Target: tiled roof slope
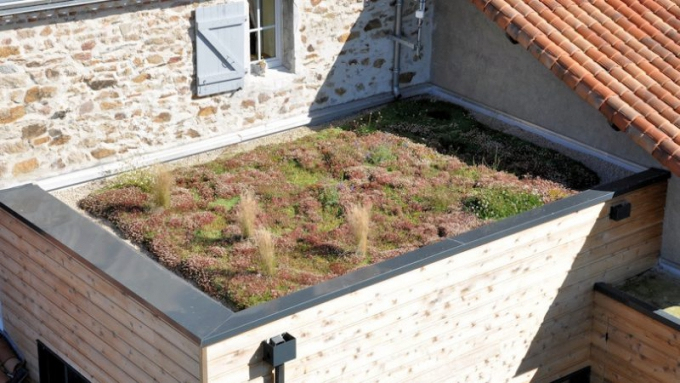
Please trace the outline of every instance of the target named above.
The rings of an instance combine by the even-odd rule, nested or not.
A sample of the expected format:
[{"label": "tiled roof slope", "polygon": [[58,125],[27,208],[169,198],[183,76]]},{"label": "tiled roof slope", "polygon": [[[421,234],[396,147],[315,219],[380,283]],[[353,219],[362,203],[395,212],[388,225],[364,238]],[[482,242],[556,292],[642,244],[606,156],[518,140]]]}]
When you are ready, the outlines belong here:
[{"label": "tiled roof slope", "polygon": [[471,0],[474,4],[503,29],[580,96],[597,109],[616,127],[624,132],[676,175],[680,174],[680,6],[674,0]]}]

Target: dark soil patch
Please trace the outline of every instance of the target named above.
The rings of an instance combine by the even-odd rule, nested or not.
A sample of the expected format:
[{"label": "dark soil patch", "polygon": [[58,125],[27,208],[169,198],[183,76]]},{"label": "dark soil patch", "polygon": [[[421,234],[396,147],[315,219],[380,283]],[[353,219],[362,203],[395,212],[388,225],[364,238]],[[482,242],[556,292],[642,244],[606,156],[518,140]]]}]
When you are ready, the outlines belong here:
[{"label": "dark soil patch", "polygon": [[[597,183],[597,177],[581,165],[561,155],[501,134],[479,125],[462,110],[449,104],[422,100],[397,103],[348,123],[341,129],[331,128],[291,143],[271,145],[195,167],[175,170],[171,189],[171,206],[164,208],[154,206],[154,174],[138,172],[120,177],[107,188],[79,201],[82,208],[113,223],[130,239],[148,249],[161,263],[192,281],[207,293],[238,309],[276,298],[364,266],[473,229],[492,219],[500,219],[564,197]],[[259,208],[255,225],[273,232],[277,269],[273,276],[266,276],[259,260],[258,249],[251,239],[244,239],[238,224],[237,212],[244,191],[254,192]],[[371,204],[367,254],[358,257],[356,241],[346,220],[349,206]]]}]

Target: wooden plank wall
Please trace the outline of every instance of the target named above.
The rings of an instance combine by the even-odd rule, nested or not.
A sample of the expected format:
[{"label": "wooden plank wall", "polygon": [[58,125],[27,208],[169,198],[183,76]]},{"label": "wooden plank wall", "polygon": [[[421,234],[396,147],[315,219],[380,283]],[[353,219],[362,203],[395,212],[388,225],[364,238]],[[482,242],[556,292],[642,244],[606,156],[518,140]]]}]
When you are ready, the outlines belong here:
[{"label": "wooden plank wall", "polygon": [[592,382],[627,382],[668,383],[680,381],[680,367],[678,363],[680,356],[680,331],[651,318],[599,292],[594,292],[593,326],[591,352],[592,358]]},{"label": "wooden plank wall", "polygon": [[[203,349],[204,382],[261,382],[272,373],[261,361],[260,341],[286,331],[297,337],[297,359],[286,364],[286,379],[296,382],[547,382],[589,365],[593,285],[599,281],[615,282],[654,266],[659,254],[666,186],[665,181],[470,250],[283,318]],[[623,199],[632,203],[632,217],[618,222],[608,219],[609,206]]]},{"label": "wooden plank wall", "polygon": [[0,209],[0,296],[5,327],[27,358],[31,379],[38,381],[37,339],[41,341],[92,382],[200,382],[200,348],[198,342],[183,335],[149,309],[66,252],[6,212]]}]

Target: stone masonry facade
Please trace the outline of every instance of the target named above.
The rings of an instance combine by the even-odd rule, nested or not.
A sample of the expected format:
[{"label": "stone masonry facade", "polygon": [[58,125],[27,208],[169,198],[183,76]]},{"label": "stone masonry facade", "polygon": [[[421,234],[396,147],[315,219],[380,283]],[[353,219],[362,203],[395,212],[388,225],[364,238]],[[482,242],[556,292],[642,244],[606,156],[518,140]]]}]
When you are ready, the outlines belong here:
[{"label": "stone masonry facade", "polygon": [[[394,5],[385,0],[281,0],[286,4],[283,26],[287,27],[284,60],[289,66],[281,70],[268,69],[263,76],[247,75],[243,90],[200,98],[195,96],[194,74],[193,11],[200,6],[209,6],[218,2],[165,1],[137,4],[106,2],[99,5],[64,8],[55,12],[17,15],[4,19],[0,29],[0,186],[32,181],[91,167],[109,161],[133,161],[136,155],[252,128],[268,122],[306,114],[312,111],[391,91],[393,42],[388,38],[393,29]],[[429,48],[420,59],[407,49],[402,50],[402,87],[429,80]],[[414,39],[416,29],[415,2],[407,2],[404,11],[404,31],[408,39]],[[430,36],[431,23],[426,21],[424,35]]]}]

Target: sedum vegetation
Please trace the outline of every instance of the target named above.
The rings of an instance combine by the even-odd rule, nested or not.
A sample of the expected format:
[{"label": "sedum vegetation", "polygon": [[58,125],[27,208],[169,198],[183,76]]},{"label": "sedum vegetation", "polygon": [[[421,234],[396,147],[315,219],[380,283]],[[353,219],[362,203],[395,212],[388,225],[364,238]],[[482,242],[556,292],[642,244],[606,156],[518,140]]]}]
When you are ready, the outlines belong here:
[{"label": "sedum vegetation", "polygon": [[552,151],[540,148],[481,126],[461,109],[446,103],[419,100],[399,102],[346,123],[339,128],[329,128],[291,143],[271,145],[190,168],[178,169],[163,177],[170,201],[158,197],[158,177],[143,171],[126,174],[111,182],[109,186],[80,201],[80,206],[91,214],[109,220],[130,240],[145,247],[161,263],[192,281],[204,291],[235,309],[242,309],[286,294],[362,267],[475,228],[490,220],[504,218],[569,195],[598,183],[597,177],[581,165]]}]

